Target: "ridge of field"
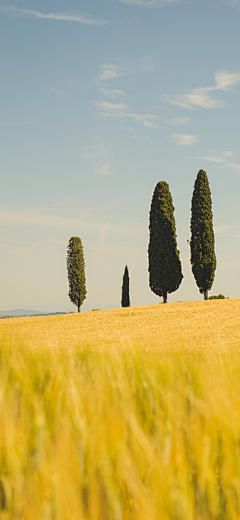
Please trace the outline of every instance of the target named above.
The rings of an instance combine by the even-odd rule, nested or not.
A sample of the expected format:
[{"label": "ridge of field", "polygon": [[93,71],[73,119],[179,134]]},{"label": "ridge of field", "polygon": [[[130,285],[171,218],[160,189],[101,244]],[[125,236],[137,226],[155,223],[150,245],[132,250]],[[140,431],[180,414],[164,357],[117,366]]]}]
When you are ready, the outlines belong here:
[{"label": "ridge of field", "polygon": [[238,349],[240,344],[240,299],[227,299],[195,302],[183,302],[160,305],[124,308],[85,313],[54,316],[28,317],[3,320],[0,324],[0,337],[11,339],[20,339],[35,347],[70,348],[90,342],[94,346],[99,348],[107,346],[124,348],[135,345],[157,351],[168,349],[181,350],[187,348],[191,350],[205,349],[210,350],[229,349]]}]

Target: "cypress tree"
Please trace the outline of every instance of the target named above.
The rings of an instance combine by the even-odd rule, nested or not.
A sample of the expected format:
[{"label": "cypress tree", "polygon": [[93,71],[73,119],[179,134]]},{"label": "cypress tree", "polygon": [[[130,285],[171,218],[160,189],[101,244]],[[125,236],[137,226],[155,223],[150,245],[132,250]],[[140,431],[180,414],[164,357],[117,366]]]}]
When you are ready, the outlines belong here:
[{"label": "cypress tree", "polygon": [[176,291],[180,285],[183,277],[179,252],[177,248],[176,231],[174,213],[174,208],[171,194],[169,190],[169,186],[166,182],[162,181],[157,183],[153,195],[151,204],[149,224],[150,237],[148,250],[149,266],[149,284],[152,291],[159,296],[163,296],[164,303],[167,303],[167,294]]},{"label": "cypress tree", "polygon": [[128,267],[126,266],[124,271],[122,287],[122,296],[121,303],[122,307],[130,307],[129,285],[129,276]]},{"label": "cypress tree", "polygon": [[191,237],[190,242],[192,271],[197,285],[199,289],[200,293],[204,294],[204,299],[208,300],[208,291],[211,289],[214,279],[216,267],[216,259],[214,247],[214,241],[213,219],[211,193],[207,176],[206,171],[201,169],[198,173],[194,186],[191,207]]},{"label": "cypress tree", "polygon": [[67,255],[67,269],[69,286],[69,290],[68,295],[70,300],[73,304],[77,306],[78,312],[81,312],[81,307],[86,297],[87,292],[86,289],[85,266],[83,251],[82,240],[78,237],[71,237],[68,244]]}]

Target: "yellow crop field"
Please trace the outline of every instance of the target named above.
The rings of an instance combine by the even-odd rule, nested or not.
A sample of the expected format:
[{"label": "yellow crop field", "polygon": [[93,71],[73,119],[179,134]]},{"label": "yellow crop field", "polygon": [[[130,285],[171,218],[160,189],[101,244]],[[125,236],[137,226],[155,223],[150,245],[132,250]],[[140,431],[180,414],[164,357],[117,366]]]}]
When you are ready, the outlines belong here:
[{"label": "yellow crop field", "polygon": [[240,516],[240,300],[217,300],[204,302],[191,302],[57,316],[9,319],[0,322],[0,519],[9,520],[237,520]]},{"label": "yellow crop field", "polygon": [[184,302],[162,305],[125,308],[84,313],[44,317],[31,317],[0,320],[0,337],[14,338],[20,339],[36,347],[64,348],[69,349],[77,345],[89,342],[96,347],[110,346],[108,348],[136,346],[158,351],[167,349],[207,350],[228,348],[233,349],[238,348],[240,341],[240,299],[191,302]]}]

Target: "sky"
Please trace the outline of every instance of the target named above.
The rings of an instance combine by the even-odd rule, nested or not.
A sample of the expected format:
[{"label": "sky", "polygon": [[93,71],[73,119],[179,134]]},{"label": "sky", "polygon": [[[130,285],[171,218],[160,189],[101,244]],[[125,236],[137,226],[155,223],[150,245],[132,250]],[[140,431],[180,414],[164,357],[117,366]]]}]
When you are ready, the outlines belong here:
[{"label": "sky", "polygon": [[160,299],[149,289],[148,272],[149,211],[153,192],[157,182],[167,181],[174,203],[178,245],[184,277],[180,288],[169,296],[169,302],[202,300],[191,271],[189,246],[191,197],[198,169],[206,169],[212,194],[217,264],[215,280],[210,294],[223,294],[232,298],[240,297],[240,60],[240,0],[14,0],[0,0],[0,82],[1,86],[0,131],[0,201],[0,309],[27,308],[75,309],[69,302],[66,263],[66,253],[69,238],[76,235],[82,239],[86,265],[87,297],[82,309],[120,307],[123,270],[129,265],[131,306],[156,304]]}]

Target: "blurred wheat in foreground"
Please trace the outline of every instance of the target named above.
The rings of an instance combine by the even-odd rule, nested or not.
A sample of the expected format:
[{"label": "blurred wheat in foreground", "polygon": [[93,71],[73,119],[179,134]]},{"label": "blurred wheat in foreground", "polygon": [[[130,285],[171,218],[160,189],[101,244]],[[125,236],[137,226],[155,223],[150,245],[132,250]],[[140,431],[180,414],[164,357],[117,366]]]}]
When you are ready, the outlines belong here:
[{"label": "blurred wheat in foreground", "polygon": [[240,519],[240,356],[236,353],[159,353],[135,349],[129,350],[101,351],[88,347],[68,351],[35,350],[15,344],[12,348],[2,340],[0,356],[1,381],[0,386],[0,519],[53,520],[126,520],[140,520]]}]

